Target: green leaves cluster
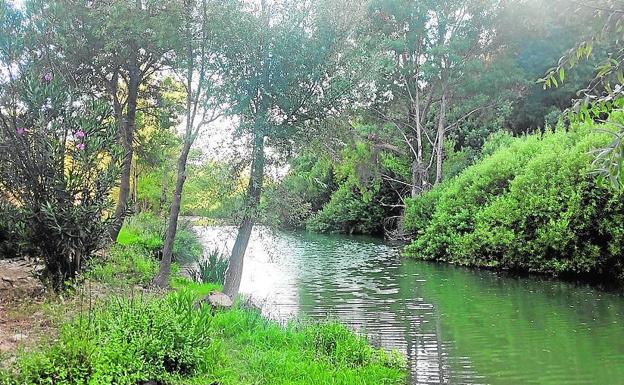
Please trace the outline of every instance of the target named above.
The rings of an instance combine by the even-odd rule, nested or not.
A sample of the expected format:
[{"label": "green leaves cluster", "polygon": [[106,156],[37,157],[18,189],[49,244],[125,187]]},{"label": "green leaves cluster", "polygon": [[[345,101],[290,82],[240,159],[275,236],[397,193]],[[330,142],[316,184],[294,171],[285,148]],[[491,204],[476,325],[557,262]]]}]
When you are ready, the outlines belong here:
[{"label": "green leaves cluster", "polygon": [[21,384],[125,384],[129,385],[149,381],[172,382],[210,370],[220,360],[219,345],[212,343],[211,318],[210,309],[206,307],[195,309],[193,296],[187,292],[174,294],[162,299],[135,298],[131,299],[113,299],[90,312],[88,316],[80,317],[63,328],[58,342],[52,344],[50,348],[38,353],[27,354],[18,361],[19,373],[14,381]]},{"label": "green leaves cluster", "polygon": [[[595,124],[577,124],[568,132],[561,130],[519,138],[418,199],[409,203],[406,213],[406,226],[417,234],[414,242],[406,248],[406,254],[418,258],[444,261],[467,265],[492,267],[553,274],[599,274],[624,280],[624,264],[621,258],[621,251],[624,247],[624,205],[621,193],[599,185],[592,174],[592,158],[589,151],[607,144],[611,135],[597,131]],[[602,130],[614,131],[614,124],[607,123],[600,126]],[[621,121],[622,115],[613,116],[614,123]]]},{"label": "green leaves cluster", "polygon": [[106,238],[107,211],[110,207],[110,193],[116,184],[121,156],[120,148],[116,144],[116,132],[108,106],[91,98],[79,98],[68,91],[67,85],[61,78],[54,78],[50,72],[39,73],[28,69],[12,86],[22,89],[13,99],[13,111],[10,107],[0,109],[0,185],[7,200],[20,215],[14,216],[14,220],[22,223],[28,230],[24,235],[32,247],[32,255],[44,259],[47,274],[57,289],[65,279],[74,278],[83,261],[102,246]]}]

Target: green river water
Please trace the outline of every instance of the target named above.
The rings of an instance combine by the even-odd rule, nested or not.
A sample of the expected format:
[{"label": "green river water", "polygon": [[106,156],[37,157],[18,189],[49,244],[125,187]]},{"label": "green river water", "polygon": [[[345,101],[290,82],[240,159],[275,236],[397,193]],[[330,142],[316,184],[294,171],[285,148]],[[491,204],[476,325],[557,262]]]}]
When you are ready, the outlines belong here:
[{"label": "green river water", "polygon": [[[408,360],[412,384],[624,384],[624,297],[588,286],[537,277],[512,277],[505,274],[402,259],[397,248],[372,239],[297,233],[272,232],[258,227],[253,233],[245,263],[241,290],[261,306],[266,315],[283,322],[293,317],[320,319],[336,319],[365,334],[374,345],[400,351]],[[196,227],[206,247],[231,247],[235,229],[224,227]]]}]

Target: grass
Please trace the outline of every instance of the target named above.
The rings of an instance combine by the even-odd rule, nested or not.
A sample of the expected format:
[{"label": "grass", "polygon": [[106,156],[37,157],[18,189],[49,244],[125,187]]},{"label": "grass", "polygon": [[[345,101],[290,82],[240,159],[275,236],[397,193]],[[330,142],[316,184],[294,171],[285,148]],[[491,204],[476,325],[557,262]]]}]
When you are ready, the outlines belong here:
[{"label": "grass", "polygon": [[[126,246],[141,246],[155,254],[159,253],[163,246],[165,234],[165,220],[149,212],[144,212],[127,219],[118,236],[117,243]],[[180,262],[191,262],[197,260],[203,253],[202,247],[194,233],[190,227],[190,223],[183,221],[179,223],[173,250],[174,259]]]},{"label": "grass", "polygon": [[[131,385],[154,381],[159,384],[276,385],[280,384],[387,385],[405,383],[404,359],[400,355],[372,348],[364,337],[357,335],[338,323],[309,323],[294,321],[285,326],[266,319],[256,310],[237,305],[233,309],[215,312],[206,305],[198,306],[198,299],[222,287],[218,284],[193,282],[174,274],[171,280],[172,291],[165,293],[147,290],[133,291],[124,295],[113,294],[98,300],[84,297],[65,303],[74,307],[71,319],[60,322],[58,330],[33,349],[21,351],[8,370],[0,371],[0,385],[34,384],[108,384]],[[137,285],[147,286],[157,270],[157,261],[143,238],[136,241],[113,246],[105,258],[92,262],[85,279],[92,284],[121,288]]]}]

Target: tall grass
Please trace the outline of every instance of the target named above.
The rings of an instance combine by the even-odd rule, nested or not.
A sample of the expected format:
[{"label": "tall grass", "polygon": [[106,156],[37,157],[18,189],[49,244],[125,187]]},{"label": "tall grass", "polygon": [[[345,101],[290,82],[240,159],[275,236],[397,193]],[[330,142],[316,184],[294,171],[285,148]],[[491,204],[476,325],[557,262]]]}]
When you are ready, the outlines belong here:
[{"label": "tall grass", "polygon": [[8,385],[27,384],[110,384],[129,385],[153,381],[164,384],[209,384],[213,383],[234,385],[261,384],[271,385],[282,384],[323,384],[354,385],[403,384],[405,379],[404,361],[399,355],[372,348],[365,339],[336,323],[316,324],[292,323],[285,327],[264,318],[255,310],[237,308],[227,311],[214,313],[207,305],[195,306],[198,292],[182,289],[163,297],[113,298],[64,326],[57,341],[45,342],[37,352],[25,353],[19,356],[10,373],[0,374],[0,378]]}]

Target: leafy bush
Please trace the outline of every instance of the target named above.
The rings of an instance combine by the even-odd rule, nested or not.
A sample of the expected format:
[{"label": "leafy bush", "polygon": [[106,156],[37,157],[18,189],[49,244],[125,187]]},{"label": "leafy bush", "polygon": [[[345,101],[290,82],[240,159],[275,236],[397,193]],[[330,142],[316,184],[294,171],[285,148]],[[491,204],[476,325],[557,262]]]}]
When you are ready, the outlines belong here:
[{"label": "leafy bush", "polygon": [[300,156],[292,160],[290,164],[291,168],[288,173],[280,183],[267,186],[264,196],[263,205],[265,220],[270,223],[274,223],[283,228],[289,228],[293,229],[305,227],[306,220],[313,214],[319,211],[330,199],[332,194],[336,189],[333,166],[328,159],[309,153]]},{"label": "leafy bush", "polygon": [[85,260],[101,247],[107,236],[107,213],[110,206],[110,193],[117,180],[122,153],[117,144],[117,135],[110,109],[105,103],[73,95],[66,83],[49,73],[37,74],[25,69],[21,76],[7,89],[13,93],[5,100],[13,100],[20,108],[0,108],[0,183],[3,193],[15,206],[21,214],[14,217],[16,221],[21,219],[36,255],[44,260],[47,275],[55,288],[60,288],[66,279],[74,278]]},{"label": "leafy bush", "polygon": [[205,372],[217,364],[222,357],[219,353],[220,345],[212,343],[210,309],[206,307],[195,309],[193,296],[187,292],[172,293],[163,299],[114,299],[91,312],[88,317],[81,317],[63,328],[59,340],[41,353],[27,354],[18,360],[19,373],[14,382],[24,384],[135,384],[148,381],[176,383],[182,378]]},{"label": "leafy bush", "polygon": [[337,191],[333,194],[330,201],[317,213],[308,220],[306,228],[311,231],[322,233],[372,234],[376,234],[381,232],[384,215],[384,212],[375,199],[365,199],[357,188],[348,183],[341,185]]},{"label": "leafy bush", "polygon": [[[596,130],[596,126],[588,124],[574,126],[567,132],[562,130],[515,139],[508,145],[504,145],[484,159],[415,201],[409,202],[405,222],[416,235],[414,242],[406,248],[406,254],[416,257],[469,265],[497,267],[555,274],[577,273],[607,274],[624,280],[624,261],[621,254],[624,249],[624,203],[622,193],[598,185],[592,175],[591,150],[603,146],[609,139],[609,135]],[[611,129],[608,123],[601,129]]]},{"label": "leafy bush", "polygon": [[227,256],[217,249],[213,249],[208,253],[207,258],[205,256],[197,262],[197,267],[190,271],[191,276],[196,283],[211,283],[224,284],[226,271],[228,267],[228,261]]},{"label": "leafy bush", "polygon": [[5,259],[17,257],[30,256],[34,255],[34,251],[29,243],[30,236],[29,229],[26,225],[20,209],[0,198],[0,259]]}]

